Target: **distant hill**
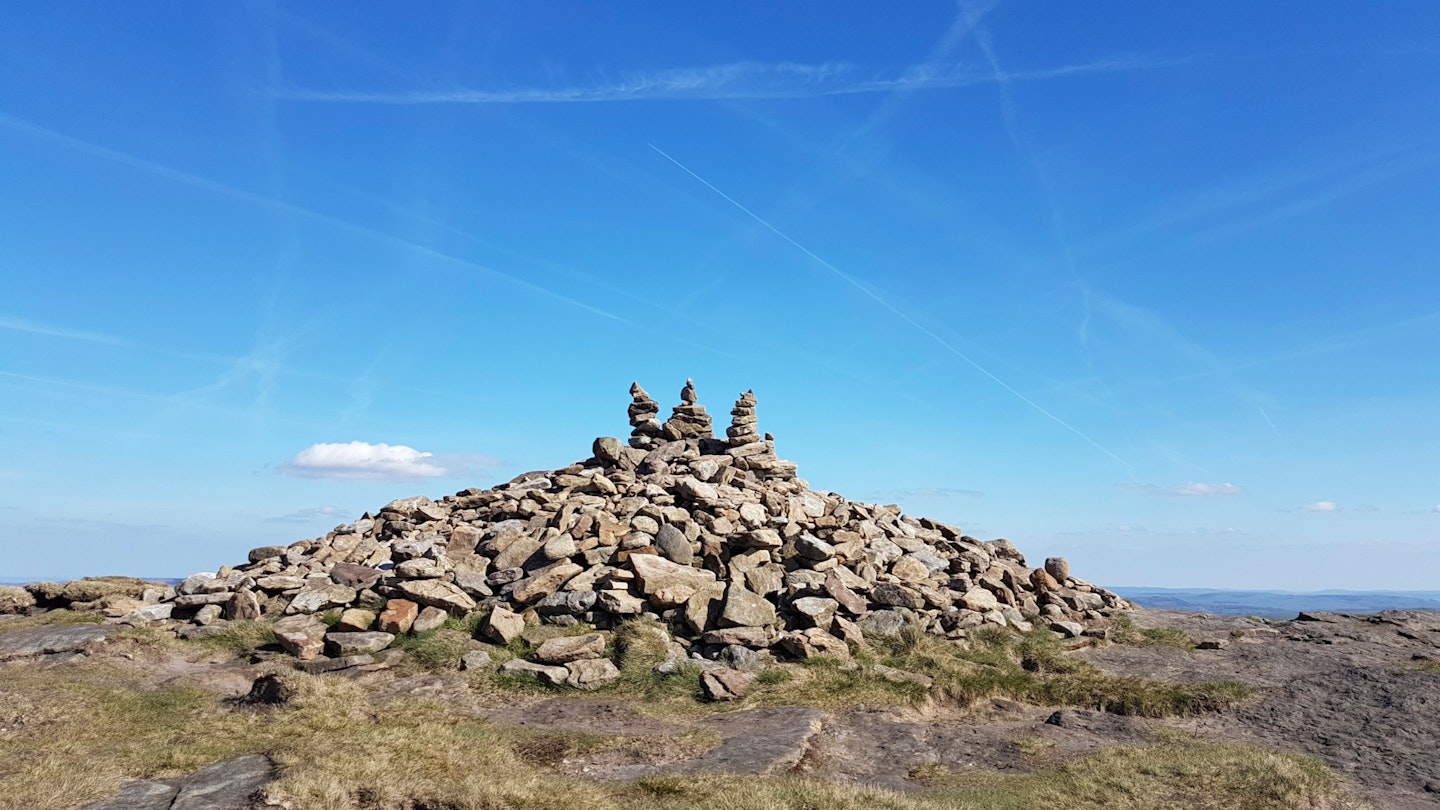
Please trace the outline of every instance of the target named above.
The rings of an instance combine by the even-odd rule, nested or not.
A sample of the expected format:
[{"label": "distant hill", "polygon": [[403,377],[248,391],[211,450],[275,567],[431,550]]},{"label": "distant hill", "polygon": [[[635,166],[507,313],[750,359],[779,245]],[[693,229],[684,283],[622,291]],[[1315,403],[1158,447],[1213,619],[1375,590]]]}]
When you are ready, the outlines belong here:
[{"label": "distant hill", "polygon": [[1135,587],[1112,587],[1115,592],[1144,607],[1196,611],[1232,615],[1252,615],[1267,618],[1292,618],[1300,611],[1324,611],[1350,613],[1373,613],[1385,610],[1440,610],[1440,591],[1344,591],[1298,592],[1282,591]]}]

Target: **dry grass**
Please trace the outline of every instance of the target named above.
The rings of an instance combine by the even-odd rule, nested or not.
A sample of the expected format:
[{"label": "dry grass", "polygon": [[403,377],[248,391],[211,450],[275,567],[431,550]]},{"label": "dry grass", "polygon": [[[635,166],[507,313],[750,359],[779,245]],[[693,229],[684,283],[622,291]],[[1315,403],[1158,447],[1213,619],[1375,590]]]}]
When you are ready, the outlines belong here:
[{"label": "dry grass", "polygon": [[[930,783],[926,791],[909,795],[792,777],[653,776],[627,783],[590,782],[557,773],[553,767],[572,756],[619,751],[629,762],[693,756],[718,743],[713,734],[647,737],[528,730],[491,725],[441,703],[409,697],[383,700],[362,681],[282,672],[297,696],[285,706],[265,709],[231,709],[218,695],[193,686],[147,687],[145,672],[93,659],[48,668],[35,664],[7,664],[0,695],[0,808],[72,808],[108,796],[127,778],[171,778],[238,753],[265,752],[279,765],[283,777],[268,788],[270,796],[300,810],[548,808],[566,806],[606,809],[776,810],[782,808],[893,808],[900,810],[1058,806],[1081,808],[1338,808],[1359,806],[1345,801],[1332,775],[1312,760],[1237,746],[1209,745],[1178,739],[1153,746],[1108,749],[1073,761],[1064,766],[1023,776],[949,777],[942,762],[917,775]],[[861,695],[910,699],[909,685],[879,684],[829,663],[817,663],[758,689],[758,703],[817,697],[847,681],[849,697],[825,697],[839,706]],[[656,655],[656,646],[637,628],[617,633],[617,652],[633,685],[653,690],[662,700],[694,702],[689,674],[655,682],[637,674]],[[924,654],[926,648],[912,644],[910,655]]]},{"label": "dry grass", "polygon": [[1130,617],[1123,613],[1116,616],[1108,629],[1107,639],[1114,643],[1145,647],[1170,647],[1186,651],[1193,651],[1197,642],[1182,630],[1171,628],[1141,628],[1135,625]]}]

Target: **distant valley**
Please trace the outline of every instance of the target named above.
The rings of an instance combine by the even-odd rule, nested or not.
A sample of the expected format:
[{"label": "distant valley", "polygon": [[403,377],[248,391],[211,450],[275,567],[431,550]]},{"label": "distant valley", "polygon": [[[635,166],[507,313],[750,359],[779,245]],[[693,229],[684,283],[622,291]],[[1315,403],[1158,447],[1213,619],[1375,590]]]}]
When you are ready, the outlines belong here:
[{"label": "distant valley", "polygon": [[1134,586],[1110,588],[1115,592],[1144,607],[1196,611],[1228,615],[1252,615],[1267,618],[1288,619],[1303,611],[1321,611],[1351,613],[1372,613],[1384,610],[1440,610],[1440,591],[1330,591],[1308,592],[1182,588],[1159,588]]}]

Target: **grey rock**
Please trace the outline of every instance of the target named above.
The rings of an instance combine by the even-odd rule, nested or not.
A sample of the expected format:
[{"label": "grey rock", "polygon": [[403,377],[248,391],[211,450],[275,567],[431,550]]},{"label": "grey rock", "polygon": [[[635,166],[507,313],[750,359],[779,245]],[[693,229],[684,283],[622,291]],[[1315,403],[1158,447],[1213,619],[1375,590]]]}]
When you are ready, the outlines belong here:
[{"label": "grey rock", "polygon": [[375,631],[361,631],[361,633],[325,633],[325,651],[333,656],[360,656],[367,653],[377,653],[389,646],[396,639],[392,634]]},{"label": "grey rock", "polygon": [[11,632],[0,635],[0,661],[47,654],[78,652],[118,631],[120,627],[113,625],[87,625],[45,626]]},{"label": "grey rock", "polygon": [[774,606],[763,597],[752,592],[733,580],[727,587],[724,602],[719,619],[720,623],[725,626],[747,626],[762,627],[775,624],[777,618]]},{"label": "grey rock", "polygon": [[569,670],[563,666],[550,666],[531,662],[520,659],[514,659],[501,665],[498,670],[501,674],[512,675],[521,675],[533,677],[545,683],[556,686],[564,685],[570,674]]},{"label": "grey rock", "polygon": [[906,616],[898,611],[885,609],[871,611],[858,621],[858,624],[866,636],[885,636],[889,637],[898,636],[908,623]]},{"label": "grey rock", "polygon": [[487,666],[491,663],[491,657],[489,653],[483,650],[475,650],[467,653],[462,656],[460,660],[460,670],[470,670],[481,669]]},{"label": "grey rock", "polygon": [[170,806],[170,810],[236,810],[250,806],[252,798],[277,775],[269,758],[262,755],[245,755],[215,763],[188,776],[180,782],[178,793]]},{"label": "grey rock", "polygon": [[566,663],[565,668],[569,673],[565,680],[566,684],[574,688],[586,691],[595,690],[620,679],[621,673],[610,660],[602,658],[589,658]]},{"label": "grey rock", "polygon": [[655,538],[655,544],[657,549],[663,557],[675,563],[688,566],[692,563],[694,558],[693,549],[690,542],[686,537],[683,531],[671,524],[665,523],[658,531]]}]

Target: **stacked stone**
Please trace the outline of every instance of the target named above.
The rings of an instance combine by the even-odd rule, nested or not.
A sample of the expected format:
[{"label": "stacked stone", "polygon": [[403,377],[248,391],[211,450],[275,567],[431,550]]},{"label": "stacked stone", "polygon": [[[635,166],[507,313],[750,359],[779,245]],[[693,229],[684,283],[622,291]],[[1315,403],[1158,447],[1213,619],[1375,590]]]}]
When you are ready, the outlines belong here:
[{"label": "stacked stone", "polygon": [[628,410],[629,419],[632,430],[630,445],[636,448],[648,448],[662,440],[662,428],[657,418],[660,407],[637,382],[632,383],[630,390],[632,402]]},{"label": "stacked stone", "polygon": [[[733,444],[702,437],[662,441],[645,429],[648,398],[637,384],[630,419],[647,446],[626,446],[610,436],[595,440],[594,456],[558,470],[527,473],[490,490],[468,489],[436,501],[422,496],[401,499],[321,537],[252,550],[248,563],[192,576],[167,594],[148,594],[141,607],[116,605],[131,623],[172,621],[181,636],[203,635],[236,620],[274,620],[277,639],[314,671],[380,664],[397,636],[432,629],[449,617],[483,612],[482,637],[505,644],[536,626],[587,624],[601,631],[637,617],[658,619],[685,642],[679,656],[702,668],[772,657],[846,656],[867,637],[897,633],[908,626],[956,639],[986,623],[1028,630],[1039,624],[1065,636],[1079,635],[1126,605],[1118,596],[1074,577],[1060,558],[1033,569],[1008,540],[979,541],[944,523],[903,515],[898,507],[855,503],[833,493],[813,491],[765,440]],[[586,688],[613,674],[596,658],[560,661],[577,652],[554,652],[540,676]],[[747,392],[735,406],[736,425],[753,433],[754,394]],[[681,397],[693,406],[693,385]]]},{"label": "stacked stone", "polygon": [[758,419],[755,412],[757,402],[752,390],[747,390],[736,402],[731,412],[732,418],[731,426],[726,430],[728,442],[732,447],[755,443],[762,440],[758,432]]},{"label": "stacked stone", "polygon": [[681,404],[673,409],[672,415],[662,428],[664,438],[670,441],[693,439],[708,439],[713,438],[711,418],[703,406],[698,404],[693,380],[688,379],[681,392]]}]

